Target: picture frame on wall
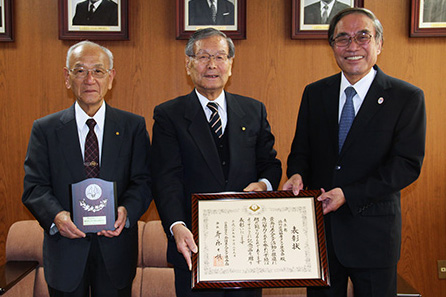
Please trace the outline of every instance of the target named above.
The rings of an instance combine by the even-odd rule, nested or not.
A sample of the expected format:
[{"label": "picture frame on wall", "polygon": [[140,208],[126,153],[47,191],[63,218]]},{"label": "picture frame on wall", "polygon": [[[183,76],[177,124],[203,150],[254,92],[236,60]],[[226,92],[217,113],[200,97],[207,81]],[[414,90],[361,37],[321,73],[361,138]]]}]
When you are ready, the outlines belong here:
[{"label": "picture frame on wall", "polygon": [[437,37],[446,36],[446,0],[412,0],[411,7],[411,14],[410,37]]},{"label": "picture frame on wall", "polygon": [[[176,39],[189,39],[190,37],[196,30],[208,27],[213,27],[222,31],[229,37],[233,39],[246,39],[246,0],[212,0],[216,2],[210,6],[208,0],[176,0]],[[217,9],[213,10],[212,5]]]},{"label": "picture frame on wall", "polygon": [[328,0],[329,3],[319,0],[292,0],[292,30],[291,39],[326,39],[328,38],[327,34],[330,20],[339,12],[349,7],[363,7],[363,0]]},{"label": "picture frame on wall", "polygon": [[12,18],[12,0],[0,0],[0,41],[13,41]]},{"label": "picture frame on wall", "polygon": [[94,7],[90,7],[88,0],[59,0],[59,39],[64,40],[79,40],[83,39],[98,40],[129,40],[128,17],[128,0],[102,0],[100,3],[94,4]]}]

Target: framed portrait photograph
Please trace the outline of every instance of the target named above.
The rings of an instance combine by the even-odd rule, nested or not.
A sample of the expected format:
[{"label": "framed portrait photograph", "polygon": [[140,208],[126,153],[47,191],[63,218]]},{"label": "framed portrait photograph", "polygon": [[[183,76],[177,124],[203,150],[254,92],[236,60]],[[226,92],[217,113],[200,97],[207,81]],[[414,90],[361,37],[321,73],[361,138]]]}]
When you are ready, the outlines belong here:
[{"label": "framed portrait photograph", "polygon": [[188,39],[196,30],[208,27],[213,27],[223,32],[229,37],[233,39],[246,39],[246,0],[176,0],[176,39]]},{"label": "framed portrait photograph", "polygon": [[12,0],[0,0],[0,41],[13,41],[12,26]]},{"label": "framed portrait photograph", "polygon": [[435,37],[446,36],[446,0],[412,0],[411,18],[410,33],[410,37]]},{"label": "framed portrait photograph", "polygon": [[99,40],[129,40],[128,21],[128,0],[59,0],[59,39],[66,40],[78,40],[82,39]]},{"label": "framed portrait photograph", "polygon": [[321,191],[301,191],[297,197],[290,191],[278,191],[274,192],[256,192],[209,194],[192,194],[192,232],[198,247],[198,253],[192,255],[192,289],[225,288],[251,288],[321,286],[329,286],[328,259],[326,248],[322,203],[316,200]]},{"label": "framed portrait photograph", "polygon": [[291,39],[327,39],[327,33],[331,19],[339,12],[350,7],[363,7],[363,0],[292,0],[292,32]]}]

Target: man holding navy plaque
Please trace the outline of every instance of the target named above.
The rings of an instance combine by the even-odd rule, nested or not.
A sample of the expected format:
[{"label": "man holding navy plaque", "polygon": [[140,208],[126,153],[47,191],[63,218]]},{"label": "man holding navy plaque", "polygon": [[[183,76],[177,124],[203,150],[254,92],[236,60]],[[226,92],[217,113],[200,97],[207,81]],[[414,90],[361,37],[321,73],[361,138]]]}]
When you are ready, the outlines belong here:
[{"label": "man holding navy plaque", "polygon": [[[144,118],[133,114],[110,107],[104,100],[107,91],[111,89],[115,73],[113,66],[113,55],[109,50],[93,42],[83,41],[72,46],[67,52],[67,64],[64,70],[66,87],[72,90],[77,102],[67,109],[34,121],[25,162],[24,191],[22,201],[39,222],[44,230],[43,256],[44,260],[45,276],[51,296],[88,296],[90,290],[92,296],[131,296],[131,288],[136,269],[138,242],[137,221],[147,209],[152,197],[150,188],[149,157],[150,144]],[[82,226],[73,224],[71,210],[75,202],[84,201],[83,219],[94,216],[95,211],[104,207],[113,207],[113,198],[105,206],[87,198],[91,196],[100,195],[100,183],[91,182],[92,188],[80,199],[73,193],[72,200],[70,193],[71,185],[82,181],[88,182],[95,178],[115,183],[117,217],[110,218],[114,223],[111,230],[102,230],[100,224],[96,233],[81,232]]]}]

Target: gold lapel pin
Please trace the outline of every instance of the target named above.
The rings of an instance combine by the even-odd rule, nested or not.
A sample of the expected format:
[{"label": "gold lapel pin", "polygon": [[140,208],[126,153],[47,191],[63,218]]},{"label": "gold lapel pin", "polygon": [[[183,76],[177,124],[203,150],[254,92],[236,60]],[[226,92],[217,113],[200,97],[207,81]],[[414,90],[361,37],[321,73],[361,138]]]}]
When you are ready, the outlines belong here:
[{"label": "gold lapel pin", "polygon": [[118,132],[116,132],[116,135],[119,136],[121,134]]},{"label": "gold lapel pin", "polygon": [[377,104],[382,104],[384,102],[384,98],[382,97],[380,97],[377,102],[379,103]]},{"label": "gold lapel pin", "polygon": [[243,127],[241,128],[243,132],[244,131],[246,130],[246,127]]}]

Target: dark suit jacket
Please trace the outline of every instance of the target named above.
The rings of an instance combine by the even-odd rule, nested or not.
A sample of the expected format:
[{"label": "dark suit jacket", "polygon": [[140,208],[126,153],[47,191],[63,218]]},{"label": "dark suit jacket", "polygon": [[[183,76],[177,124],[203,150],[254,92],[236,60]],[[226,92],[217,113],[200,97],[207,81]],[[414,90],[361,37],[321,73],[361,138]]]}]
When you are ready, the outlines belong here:
[{"label": "dark suit jacket", "polygon": [[347,267],[384,267],[396,264],[400,256],[401,224],[400,190],[412,183],[419,175],[424,155],[426,121],[424,97],[422,90],[405,82],[388,76],[375,66],[378,72],[354,121],[340,153],[338,153],[338,103],[341,73],[308,85],[304,92],[299,113],[296,132],[288,162],[287,175],[301,174],[305,185],[311,189],[323,188],[327,191],[339,186],[345,194],[346,203],[336,211],[327,215],[326,220],[330,222],[335,253],[341,263]]},{"label": "dark suit jacket", "polygon": [[[214,25],[212,18],[211,10],[206,0],[193,0],[189,2],[189,25]],[[226,0],[217,0],[217,10],[216,21],[215,25],[235,25],[234,9],[234,5],[230,2]]]},{"label": "dark suit jacket", "polygon": [[228,117],[228,123],[224,134],[228,133],[230,160],[228,180],[226,182],[215,143],[208,122],[195,92],[188,95],[180,97],[157,106],[154,111],[153,139],[152,144],[153,152],[152,169],[154,181],[154,194],[156,205],[166,233],[169,237],[168,254],[168,262],[186,267],[186,263],[182,255],[177,252],[176,246],[169,229],[172,223],[179,221],[185,222],[187,227],[191,228],[191,194],[230,191],[241,191],[249,184],[263,177],[270,181],[275,190],[278,186],[281,176],[281,163],[276,157],[276,152],[273,148],[274,142],[274,137],[271,133],[264,105],[254,99],[226,93]]},{"label": "dark suit jacket", "polygon": [[[22,201],[39,222],[45,232],[43,249],[44,257],[45,276],[49,286],[67,292],[76,288],[84,272],[90,245],[89,238],[69,239],[58,234],[48,235],[57,213],[64,210],[71,211],[69,185],[84,180],[86,176],[78,136],[74,105],[69,108],[35,121],[32,130],[25,162],[24,191]],[[107,105],[106,110],[100,173],[99,178],[117,183],[118,206],[123,206],[127,209],[130,228],[124,228],[120,236],[112,238],[99,237],[99,243],[109,275],[118,289],[131,284],[136,271],[138,236],[137,221],[146,210],[151,200],[149,161],[149,140],[144,118],[127,112],[112,108]]]},{"label": "dark suit jacket", "polygon": [[115,2],[108,0],[103,0],[91,17],[89,17],[89,10],[88,6],[90,1],[84,1],[76,5],[76,11],[72,21],[73,25],[91,25],[114,26],[118,26],[118,6]]},{"label": "dark suit jacket", "polygon": [[[321,10],[320,1],[319,1],[315,3],[304,7],[304,24],[322,24],[321,15]],[[328,24],[334,16],[339,12],[345,9],[351,7],[347,5],[346,4],[335,1],[334,5],[328,17],[327,25]]]}]

